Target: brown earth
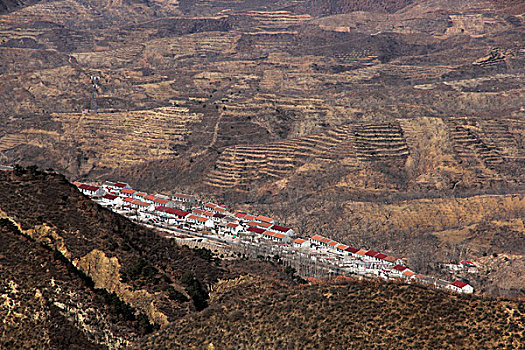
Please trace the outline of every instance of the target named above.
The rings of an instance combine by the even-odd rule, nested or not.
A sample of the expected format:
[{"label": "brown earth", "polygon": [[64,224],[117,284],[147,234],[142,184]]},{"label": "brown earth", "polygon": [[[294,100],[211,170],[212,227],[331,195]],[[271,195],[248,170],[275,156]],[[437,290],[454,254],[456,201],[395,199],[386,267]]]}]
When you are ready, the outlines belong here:
[{"label": "brown earth", "polygon": [[[323,233],[349,243],[388,251],[407,258],[414,265],[433,272],[433,262],[463,258],[474,260],[505,253],[520,267],[524,251],[499,245],[490,230],[498,222],[503,223],[497,235],[518,240],[523,229],[508,228],[523,215],[521,204],[508,198],[523,197],[525,160],[524,97],[523,5],[518,1],[301,1],[293,3],[277,1],[143,1],[116,2],[63,0],[30,5],[0,15],[0,121],[0,162],[8,164],[35,164],[60,170],[70,178],[121,179],[143,189],[168,192],[186,191],[248,210],[260,210],[298,228],[302,234]],[[491,270],[477,289],[506,294],[492,284],[505,285],[504,278],[515,279],[521,269],[514,275]],[[99,113],[79,113],[91,103],[90,75],[102,77],[97,97]],[[523,285],[510,294],[520,295]]]}]

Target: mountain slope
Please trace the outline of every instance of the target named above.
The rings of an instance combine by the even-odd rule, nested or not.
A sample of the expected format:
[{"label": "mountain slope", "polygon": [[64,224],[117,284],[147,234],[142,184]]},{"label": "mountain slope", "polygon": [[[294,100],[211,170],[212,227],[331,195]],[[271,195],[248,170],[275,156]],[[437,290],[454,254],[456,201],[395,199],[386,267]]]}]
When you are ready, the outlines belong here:
[{"label": "mountain slope", "polygon": [[174,289],[184,293],[184,288],[178,281],[185,272],[190,272],[205,285],[211,285],[222,272],[208,261],[198,256],[186,247],[179,247],[172,241],[158,236],[155,232],[132,223],[127,219],[101,207],[83,195],[72,185],[67,182],[63,176],[39,171],[33,169],[26,174],[0,171],[0,191],[2,199],[0,203],[0,216],[8,217],[19,225],[24,234],[56,250],[75,266],[93,280],[94,286],[115,294],[120,298],[148,316],[152,323],[162,326],[194,309],[191,303],[169,298],[169,291]]},{"label": "mountain slope", "polygon": [[488,300],[482,298],[453,295],[423,287],[391,283],[387,284],[370,281],[350,281],[343,279],[337,283],[304,286],[288,289],[280,288],[267,281],[242,279],[219,285],[212,299],[222,300],[221,304],[212,306],[203,313],[179,321],[142,342],[139,349],[192,348],[241,349],[334,349],[348,348],[357,349],[480,349],[519,348],[525,329],[525,304],[521,302]]},{"label": "mountain slope", "polygon": [[2,277],[0,284],[0,315],[2,326],[0,334],[0,348],[5,349],[23,348],[60,349],[88,349],[119,348],[141,335],[140,325],[135,321],[126,318],[104,300],[104,294],[94,290],[85,279],[58,257],[60,255],[23,236],[15,225],[7,219],[0,219],[0,273]]}]

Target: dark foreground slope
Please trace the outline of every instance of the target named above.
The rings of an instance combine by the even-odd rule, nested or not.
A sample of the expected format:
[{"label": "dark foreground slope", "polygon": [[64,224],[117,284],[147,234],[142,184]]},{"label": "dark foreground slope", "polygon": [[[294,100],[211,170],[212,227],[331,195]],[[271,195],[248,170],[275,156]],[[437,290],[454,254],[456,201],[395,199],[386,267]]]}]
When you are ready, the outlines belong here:
[{"label": "dark foreground slope", "polygon": [[216,298],[219,302],[202,313],[177,322],[160,332],[147,338],[138,348],[145,349],[369,349],[517,349],[523,346],[525,318],[525,304],[521,302],[487,300],[477,297],[453,295],[419,286],[377,283],[372,281],[342,281],[329,284],[303,286],[294,288],[266,289],[264,283],[251,280],[240,280],[218,292]]},{"label": "dark foreground slope", "polygon": [[136,308],[138,313],[146,314],[152,323],[161,326],[194,310],[194,305],[189,302],[183,286],[177,281],[188,271],[205,286],[214,283],[222,271],[213,264],[198,256],[186,247],[178,247],[174,242],[161,237],[154,232],[131,222],[127,219],[101,207],[83,195],[62,176],[33,170],[32,171],[0,172],[0,217],[6,217],[19,225],[24,234],[54,250],[61,256],[93,280],[95,287],[117,295],[121,299]]},{"label": "dark foreground slope", "polygon": [[100,291],[95,291],[88,281],[51,250],[23,236],[8,219],[0,219],[0,302],[0,317],[2,321],[0,336],[0,349],[100,349],[110,347],[114,348],[127,344],[141,333],[141,326],[137,319],[126,318],[122,311],[131,309],[123,304],[118,308],[116,303],[109,303],[110,296]]},{"label": "dark foreground slope", "polygon": [[[82,195],[60,175],[29,169],[0,173],[0,318],[3,322],[0,334],[0,348],[94,349],[98,348],[177,349],[300,349],[383,348],[520,348],[520,341],[525,335],[525,304],[521,301],[487,299],[477,296],[461,296],[413,285],[344,279],[318,284],[300,285],[279,265],[267,262],[206,260],[187,248],[177,246],[156,234],[102,208]],[[209,290],[209,300],[197,310],[180,278],[185,271],[190,271]]]}]

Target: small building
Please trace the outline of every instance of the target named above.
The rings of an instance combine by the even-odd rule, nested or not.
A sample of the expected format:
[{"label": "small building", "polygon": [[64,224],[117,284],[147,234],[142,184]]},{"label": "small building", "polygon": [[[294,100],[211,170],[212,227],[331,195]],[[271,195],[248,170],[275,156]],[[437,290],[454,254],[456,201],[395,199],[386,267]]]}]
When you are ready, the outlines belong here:
[{"label": "small building", "polygon": [[202,216],[205,211],[199,208],[194,208],[193,210],[192,208],[192,213],[196,215]]},{"label": "small building", "polygon": [[128,197],[126,197],[122,199],[122,205],[126,207],[131,207],[131,205],[134,200],[135,199]]},{"label": "small building", "polygon": [[238,224],[234,223],[229,223],[224,226],[224,232],[229,233],[232,235],[236,236],[237,235],[242,231],[242,227]]},{"label": "small building", "polygon": [[223,214],[216,213],[210,218],[214,221],[217,222],[221,222],[226,216],[227,215]]},{"label": "small building", "polygon": [[269,229],[272,225],[271,223],[256,221],[250,221],[252,222],[248,222],[247,225],[250,226],[260,227],[265,229]]},{"label": "small building", "polygon": [[261,215],[259,215],[255,217],[254,221],[256,221],[261,223],[265,222],[263,223],[275,224],[276,222],[275,220],[269,217]]},{"label": "small building", "polygon": [[121,190],[125,188],[125,189],[129,189],[133,188],[128,184],[123,182],[116,182],[114,185],[114,187],[119,189]]},{"label": "small building", "polygon": [[227,210],[223,207],[219,205],[217,206],[213,209],[211,211],[215,212],[213,213],[226,214],[227,212]]},{"label": "small building", "polygon": [[295,235],[295,234],[294,230],[288,227],[283,226],[274,224],[269,229],[269,230],[279,233],[284,234],[290,237],[294,237]]},{"label": "small building", "polygon": [[155,208],[154,204],[144,201],[140,201],[140,202],[138,205],[138,209],[142,211],[154,211]]},{"label": "small building", "polygon": [[191,214],[187,216],[186,221],[191,224],[197,228],[203,229],[204,228],[210,228],[210,229],[214,227],[214,224],[212,220],[208,218],[202,217]]},{"label": "small building", "polygon": [[391,271],[391,274],[397,276],[401,276],[407,269],[407,267],[401,265],[397,265],[393,267]]},{"label": "small building", "polygon": [[153,201],[154,205],[157,206],[161,206],[173,208],[174,206],[172,202],[169,199],[161,198],[157,196],[156,197]]},{"label": "small building", "polygon": [[290,242],[290,237],[282,233],[275,232],[267,230],[262,233],[263,238],[268,239],[275,242],[280,243]]},{"label": "small building", "polygon": [[376,255],[380,253],[379,252],[371,250],[370,250],[366,252],[364,258],[371,261],[377,261],[380,260],[376,258]]},{"label": "small building", "polygon": [[341,244],[340,243],[336,241],[332,241],[332,240],[328,242],[327,245],[330,249],[334,249],[335,250],[337,245]]},{"label": "small building", "polygon": [[252,215],[248,214],[246,215],[245,215],[243,219],[246,221],[254,221],[256,217]]},{"label": "small building", "polygon": [[324,237],[316,234],[316,235],[313,236],[309,238],[310,242],[314,243],[318,245],[322,245],[321,240],[325,239]]},{"label": "small building", "polygon": [[86,195],[91,196],[101,196],[104,194],[104,190],[102,188],[85,184],[80,184],[78,187],[79,191]]},{"label": "small building", "polygon": [[402,274],[403,277],[407,279],[411,279],[415,277],[416,275],[417,274],[412,271],[408,269],[406,269]]},{"label": "small building", "polygon": [[343,244],[340,244],[335,247],[337,251],[342,253],[346,251],[347,248],[349,248],[348,246]]},{"label": "small building", "polygon": [[122,188],[124,189],[120,189],[120,195],[124,197],[134,198],[134,194],[138,191],[128,188]]},{"label": "small building", "polygon": [[251,232],[261,235],[265,232],[265,230],[261,228],[251,226],[249,227],[248,227],[247,231],[250,232]]},{"label": "small building", "polygon": [[382,253],[378,253],[378,255],[377,253],[375,257],[378,261],[382,261],[383,262],[386,257],[388,257],[387,255]]},{"label": "small building", "polygon": [[107,193],[102,196],[102,202],[107,204],[114,205],[120,205],[122,204],[122,200],[119,196],[108,193]]},{"label": "small building", "polygon": [[195,204],[196,202],[196,198],[192,195],[183,194],[179,193],[175,193],[172,197],[173,200],[178,202],[187,203],[191,205]]},{"label": "small building", "polygon": [[136,199],[140,199],[139,200],[143,201],[145,196],[147,195],[147,193],[141,192],[137,192],[132,196]]},{"label": "small building", "polygon": [[298,238],[293,241],[293,246],[297,248],[309,248],[310,246],[310,242],[301,238]]},{"label": "small building", "polygon": [[358,256],[357,253],[359,250],[359,249],[352,247],[348,247],[348,248],[344,250],[346,251],[348,255],[356,257]]},{"label": "small building", "polygon": [[456,292],[459,293],[471,294],[474,290],[472,286],[464,282],[457,280],[453,282],[446,286],[446,288]]},{"label": "small building", "polygon": [[145,201],[149,203],[154,203],[154,201],[156,198],[155,196],[151,195],[146,195],[143,197],[143,201]]}]

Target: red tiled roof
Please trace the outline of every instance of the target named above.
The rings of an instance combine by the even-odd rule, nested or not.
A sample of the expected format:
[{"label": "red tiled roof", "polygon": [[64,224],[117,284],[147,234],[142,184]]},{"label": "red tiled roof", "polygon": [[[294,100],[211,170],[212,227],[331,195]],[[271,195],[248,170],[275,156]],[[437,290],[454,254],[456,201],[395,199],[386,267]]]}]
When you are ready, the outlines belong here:
[{"label": "red tiled roof", "polygon": [[156,198],[154,201],[155,203],[162,204],[166,204],[170,201],[165,199],[160,198]]},{"label": "red tiled roof", "polygon": [[328,244],[331,240],[328,238],[323,237],[320,241],[322,243]]},{"label": "red tiled roof", "polygon": [[285,232],[285,233],[289,231],[290,229],[291,231],[291,228],[279,225],[273,225],[271,228],[271,229],[276,230],[281,232]]},{"label": "red tiled roof", "polygon": [[156,207],[157,212],[158,211],[164,212],[178,216],[183,217],[187,216],[189,213],[190,212],[180,210],[178,209],[170,208],[162,206]]},{"label": "red tiled roof", "polygon": [[340,245],[336,246],[336,248],[344,251],[345,250],[349,247],[347,246],[342,244],[338,244]]},{"label": "red tiled roof", "polygon": [[114,187],[123,188],[127,186],[128,186],[128,184],[120,182],[118,182],[114,184]]},{"label": "red tiled roof", "polygon": [[367,256],[374,257],[378,254],[379,254],[378,252],[371,250],[368,251],[364,254]]},{"label": "red tiled roof", "polygon": [[147,207],[151,205],[151,203],[146,202],[142,201],[139,205],[145,207]]},{"label": "red tiled roof", "polygon": [[407,270],[403,272],[403,275],[410,277],[415,276],[413,275],[417,275],[415,273],[407,269]]},{"label": "red tiled roof", "polygon": [[247,220],[251,221],[255,219],[255,216],[247,214],[248,215],[245,215],[244,219]]},{"label": "red tiled roof", "polygon": [[365,251],[361,249],[360,249],[355,253],[362,256],[364,256],[366,252],[367,251]]},{"label": "red tiled roof", "polygon": [[246,230],[248,231],[256,233],[261,234],[264,232],[265,232],[265,230],[261,228],[251,226]]},{"label": "red tiled roof", "polygon": [[457,281],[457,280],[450,284],[452,285],[459,288],[463,288],[463,287],[467,286],[467,283],[461,281]]},{"label": "red tiled roof", "polygon": [[306,242],[304,239],[298,238],[293,241],[298,244],[302,244]]},{"label": "red tiled roof", "polygon": [[81,184],[81,185],[77,187],[84,190],[86,190],[95,192],[100,189],[98,188],[100,187],[94,186],[93,186],[85,184]]},{"label": "red tiled roof", "polygon": [[235,228],[239,226],[238,224],[233,223],[229,223],[225,226],[232,228]]},{"label": "red tiled roof", "polygon": [[211,217],[215,214],[214,213],[210,211],[206,211],[201,214],[202,215],[209,217]]},{"label": "red tiled roof", "polygon": [[406,267],[401,265],[397,265],[393,267],[393,269],[398,271],[401,272],[406,270],[408,268]]},{"label": "red tiled roof", "polygon": [[235,216],[241,218],[243,218],[248,214],[240,212],[235,215]]},{"label": "red tiled roof", "polygon": [[360,250],[358,249],[353,247],[349,247],[345,250],[352,253],[356,253]]},{"label": "red tiled roof", "polygon": [[274,220],[273,219],[269,217],[261,215],[259,215],[254,219],[265,222],[270,223]]},{"label": "red tiled roof", "polygon": [[143,197],[147,194],[146,193],[140,192],[138,193],[136,193],[135,196]]},{"label": "red tiled roof", "polygon": [[321,241],[324,237],[321,236],[316,234],[317,235],[315,235],[312,237],[311,238],[312,240]]},{"label": "red tiled roof", "polygon": [[136,205],[140,205],[142,202],[140,200],[136,199],[135,201],[134,199],[132,203]]},{"label": "red tiled roof", "polygon": [[131,198],[124,198],[123,201],[126,202],[133,202],[133,199]]},{"label": "red tiled roof", "polygon": [[375,257],[379,259],[384,259],[388,256],[387,255],[382,253],[378,253]]},{"label": "red tiled roof", "polygon": [[212,209],[216,208],[217,205],[212,203],[208,203],[204,206],[207,208],[211,208]]},{"label": "red tiled roof", "polygon": [[121,193],[132,194],[138,191],[131,189],[124,188],[120,190]]},{"label": "red tiled roof", "polygon": [[266,230],[262,233],[264,234],[262,235],[271,236],[273,237],[275,233],[271,231]]},{"label": "red tiled roof", "polygon": [[275,237],[281,239],[285,237],[286,237],[286,235],[281,233],[273,233],[273,237]]},{"label": "red tiled roof", "polygon": [[196,208],[191,211],[195,214],[202,215],[205,211],[201,209],[197,208]]},{"label": "red tiled roof", "polygon": [[226,212],[226,209],[219,206],[217,206],[212,210],[214,210],[218,212]]},{"label": "red tiled roof", "polygon": [[460,264],[472,266],[476,266],[473,262],[464,260],[459,262],[461,263]]},{"label": "red tiled roof", "polygon": [[390,262],[395,263],[398,259],[396,257],[390,256],[386,256],[388,257],[384,258],[384,260]]},{"label": "red tiled roof", "polygon": [[153,201],[153,199],[154,201],[156,197],[152,195],[148,195],[144,196],[144,199]]},{"label": "red tiled roof", "polygon": [[73,182],[73,186],[74,184],[77,188],[78,187],[83,184],[79,182]]},{"label": "red tiled roof", "polygon": [[102,197],[106,199],[112,200],[116,199],[118,196],[110,194],[106,194]]},{"label": "red tiled roof", "polygon": [[194,215],[190,215],[189,214],[188,219],[196,220],[198,221],[205,222],[209,220],[209,219]]},{"label": "red tiled roof", "polygon": [[335,241],[331,241],[327,244],[330,246],[334,246],[334,247],[339,244],[339,243]]}]

